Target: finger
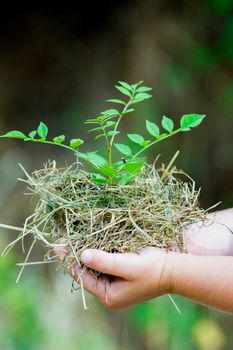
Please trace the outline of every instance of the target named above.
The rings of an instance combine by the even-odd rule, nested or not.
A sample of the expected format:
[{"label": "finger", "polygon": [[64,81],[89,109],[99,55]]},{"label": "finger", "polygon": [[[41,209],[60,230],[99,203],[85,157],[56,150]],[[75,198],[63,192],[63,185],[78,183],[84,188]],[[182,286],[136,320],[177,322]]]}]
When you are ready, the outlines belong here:
[{"label": "finger", "polygon": [[121,308],[125,306],[128,306],[129,302],[129,297],[132,293],[131,281],[129,282],[120,278],[115,278],[113,282],[109,282],[108,276],[99,276],[97,280],[90,270],[83,270],[78,266],[76,265],[75,269],[75,273],[73,276],[80,285],[82,281],[82,285],[89,293],[98,298],[103,305],[112,310]]},{"label": "finger", "polygon": [[109,282],[109,279],[105,276],[100,276],[96,279],[93,274],[90,270],[84,270],[77,265],[71,270],[70,269],[69,273],[78,283],[82,285],[84,289],[97,298],[98,298],[101,303],[111,310],[116,310],[131,305],[134,300],[132,300],[132,282],[116,277],[113,282]]},{"label": "finger", "polygon": [[102,300],[103,300],[106,293],[106,289],[107,289],[106,285],[109,284],[109,283],[106,278],[102,277],[104,276],[99,276],[97,280],[96,278],[91,271],[82,269],[77,265],[75,265],[75,267],[69,271],[70,276],[80,284],[82,284],[83,288],[96,297]]},{"label": "finger", "polygon": [[127,279],[130,279],[134,277],[135,272],[138,272],[138,268],[140,267],[140,258],[137,254],[133,253],[108,253],[98,250],[91,249],[87,249],[82,253],[81,258],[82,262],[87,266],[93,269],[103,273]]},{"label": "finger", "polygon": [[58,246],[59,247],[55,247],[54,250],[55,253],[57,257],[60,262],[63,262],[67,253],[68,253],[68,247],[66,246],[62,247]]}]

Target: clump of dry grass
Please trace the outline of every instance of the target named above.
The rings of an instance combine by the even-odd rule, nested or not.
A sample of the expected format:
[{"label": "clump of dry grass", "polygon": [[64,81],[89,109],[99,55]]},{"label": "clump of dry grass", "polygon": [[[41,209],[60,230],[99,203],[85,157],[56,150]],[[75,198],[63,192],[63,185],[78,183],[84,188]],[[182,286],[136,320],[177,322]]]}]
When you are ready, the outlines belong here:
[{"label": "clump of dry grass", "polygon": [[[90,174],[83,169],[81,163],[77,162],[66,168],[57,168],[55,161],[46,163],[43,169],[35,171],[31,176],[22,168],[27,178],[22,180],[27,183],[30,195],[36,198],[37,203],[33,214],[26,219],[23,229],[1,224],[1,227],[20,231],[18,238],[9,244],[5,249],[2,255],[6,255],[17,242],[21,241],[24,251],[24,238],[31,234],[34,239],[24,262],[18,276],[18,282],[25,266],[33,264],[56,262],[53,247],[66,247],[67,253],[62,265],[66,271],[72,270],[73,266],[78,263],[80,267],[84,267],[80,260],[81,252],[87,248],[100,249],[110,253],[138,252],[145,247],[152,246],[176,251],[185,252],[184,235],[185,228],[192,223],[206,220],[206,210],[199,208],[199,190],[196,190],[194,181],[181,171],[169,165],[166,169],[164,165],[158,171],[154,165],[146,165],[139,176],[134,179],[130,184],[118,185],[99,185],[92,182]],[[45,245],[44,261],[39,262],[27,262],[34,246],[39,240]],[[84,306],[86,308],[85,298],[80,275],[79,280],[81,288]],[[182,180],[185,175],[186,181]]]},{"label": "clump of dry grass", "polygon": [[81,265],[79,258],[83,250],[87,248],[101,249],[107,252],[137,252],[147,246],[153,246],[183,252],[185,251],[183,233],[185,228],[191,223],[205,219],[205,211],[199,208],[198,198],[200,193],[195,188],[194,182],[190,179],[185,182],[180,179],[181,172],[174,167],[167,173],[163,166],[159,171],[153,165],[146,165],[141,174],[132,183],[125,185],[99,185],[92,182],[90,174],[83,170],[82,165],[78,162],[66,168],[58,169],[55,162],[46,165],[43,169],[35,171],[31,176],[27,175],[26,181],[29,186],[30,193],[36,196],[38,201],[34,213],[26,220],[23,231],[17,240],[22,239],[30,233],[34,236],[34,243],[40,239],[46,245],[45,261],[50,261],[52,257],[52,248],[56,246],[65,246],[69,247],[64,263],[64,267],[67,271],[77,261]]}]

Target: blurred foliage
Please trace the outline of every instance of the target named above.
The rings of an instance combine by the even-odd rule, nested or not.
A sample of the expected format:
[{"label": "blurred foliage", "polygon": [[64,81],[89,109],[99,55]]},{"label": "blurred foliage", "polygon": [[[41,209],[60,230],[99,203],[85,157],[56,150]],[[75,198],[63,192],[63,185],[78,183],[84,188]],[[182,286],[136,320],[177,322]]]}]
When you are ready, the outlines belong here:
[{"label": "blurred foliage", "polygon": [[197,345],[199,345],[200,350],[210,350],[221,349],[225,343],[226,341],[224,334],[217,324],[213,320],[207,319],[200,319],[197,323],[193,329],[193,336],[196,341]]},{"label": "blurred foliage", "polygon": [[[157,121],[165,114],[177,120],[184,113],[206,113],[208,118],[201,128],[189,135],[184,135],[166,144],[159,146],[151,155],[152,160],[161,152],[160,160],[167,163],[178,148],[182,151],[176,165],[190,174],[202,188],[202,202],[205,207],[222,200],[222,208],[232,206],[233,200],[233,137],[233,2],[229,0],[174,1],[170,0],[120,0],[99,4],[81,3],[58,6],[56,10],[30,6],[26,9],[20,4],[16,4],[14,10],[5,2],[1,2],[0,25],[1,54],[0,59],[0,130],[5,131],[14,128],[29,130],[42,119],[48,124],[52,133],[64,133],[73,138],[87,130],[82,123],[88,116],[94,115],[105,107],[103,100],[112,97],[114,83],[118,80],[133,82],[143,79],[148,86],[154,87],[155,98],[146,106],[139,107],[136,119],[127,119],[126,129],[140,129],[144,118]],[[128,310],[112,313],[95,304],[86,313],[74,303],[80,299],[79,295],[69,295],[69,279],[61,280],[61,273],[54,276],[45,269],[42,281],[43,288],[38,288],[38,274],[29,274],[19,285],[15,285],[15,257],[0,259],[0,302],[1,306],[0,323],[0,349],[8,349],[85,349],[90,347],[94,350],[104,349],[168,349],[231,350],[233,345],[232,317],[177,298],[175,298],[183,314],[178,314],[168,298],[163,298],[136,306]],[[56,158],[59,163],[69,162],[67,155],[51,149],[9,142],[1,145],[0,163],[2,187],[8,190],[0,192],[1,216],[13,223],[22,223],[29,210],[21,196],[22,191],[12,183],[17,161],[23,159],[29,171],[38,167],[49,158]],[[41,308],[47,310],[43,314],[39,313]],[[17,154],[17,160],[11,154]],[[39,253],[35,251],[35,260]]]},{"label": "blurred foliage", "polygon": [[15,283],[16,267],[15,269],[16,258],[9,254],[6,258],[0,260],[0,274],[1,278],[0,289],[0,306],[1,310],[0,325],[1,323],[0,332],[0,349],[9,349],[26,350],[39,349],[42,341],[45,335],[45,329],[41,318],[38,311],[40,305],[39,298],[39,292],[37,289],[37,280],[29,281],[28,279],[21,284],[16,285]]}]

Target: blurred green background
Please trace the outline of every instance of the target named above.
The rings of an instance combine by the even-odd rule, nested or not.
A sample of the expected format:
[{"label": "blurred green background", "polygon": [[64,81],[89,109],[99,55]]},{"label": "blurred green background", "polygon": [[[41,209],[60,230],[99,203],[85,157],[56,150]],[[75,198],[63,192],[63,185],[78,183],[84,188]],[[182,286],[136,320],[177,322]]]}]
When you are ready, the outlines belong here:
[{"label": "blurred green background", "polygon": [[[120,0],[116,2],[80,3],[73,5],[58,5],[50,9],[42,6],[10,6],[9,2],[1,1],[0,24],[0,129],[2,133],[11,129],[30,131],[42,120],[48,124],[51,136],[62,133],[70,137],[82,137],[87,128],[83,123],[86,118],[94,116],[101,110],[106,109],[105,99],[117,96],[114,86],[118,79],[132,83],[143,79],[146,85],[153,87],[153,100],[138,108],[136,114],[127,119],[124,129],[133,132],[144,127],[144,119],[159,121],[164,114],[178,120],[184,113],[200,113],[209,115],[201,127],[158,146],[150,155],[151,160],[161,153],[161,161],[166,163],[178,149],[182,150],[176,165],[191,175],[202,189],[201,203],[206,208],[221,200],[220,208],[231,207],[233,202],[233,135],[233,0],[178,1],[174,0]],[[217,312],[180,298],[175,298],[183,314],[178,314],[168,298],[164,297],[126,310],[115,312],[107,311],[88,295],[88,302],[91,306],[87,312],[83,310],[80,292],[71,293],[71,280],[54,266],[42,265],[26,269],[19,284],[14,284],[19,269],[14,263],[24,260],[20,244],[9,256],[0,259],[0,350],[34,350],[89,349],[95,350],[168,349],[176,350],[191,349],[210,350],[233,349],[232,316]],[[22,174],[18,166],[19,161],[29,172],[40,167],[48,159],[56,159],[59,165],[72,162],[72,156],[50,147],[19,143],[13,140],[0,143],[0,222],[22,226],[25,219],[33,210],[33,205],[23,194],[25,187],[16,181]],[[15,233],[1,230],[0,248],[15,237]],[[32,260],[39,260],[43,255],[43,247],[33,252]],[[86,149],[92,146],[92,138],[86,138]]]}]

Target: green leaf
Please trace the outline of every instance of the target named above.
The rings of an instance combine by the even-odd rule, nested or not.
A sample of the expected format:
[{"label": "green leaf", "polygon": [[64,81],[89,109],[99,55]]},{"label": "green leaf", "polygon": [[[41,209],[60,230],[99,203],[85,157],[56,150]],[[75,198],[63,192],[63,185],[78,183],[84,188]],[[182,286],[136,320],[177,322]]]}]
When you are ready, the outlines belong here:
[{"label": "green leaf", "polygon": [[131,162],[127,164],[123,167],[124,172],[125,171],[131,173],[135,173],[137,172],[144,166],[145,162]]},{"label": "green leaf", "polygon": [[134,89],[137,89],[139,85],[140,86],[143,82],[144,81],[140,81],[135,84],[133,84],[130,86]]},{"label": "green leaf", "polygon": [[97,119],[89,119],[85,121],[84,124],[100,124],[99,120]]},{"label": "green leaf", "polygon": [[149,133],[153,136],[157,138],[159,137],[160,131],[158,126],[154,123],[147,120],[146,121],[146,128]]},{"label": "green leaf", "polygon": [[142,100],[148,99],[152,97],[153,96],[147,93],[137,93],[134,97],[134,99],[138,100],[139,99],[144,99]]},{"label": "green leaf", "polygon": [[143,99],[138,99],[131,101],[130,104],[131,105],[139,103],[145,100]]},{"label": "green leaf", "polygon": [[162,123],[163,128],[170,133],[172,132],[174,127],[174,124],[173,120],[165,116],[163,116]]},{"label": "green leaf", "polygon": [[122,81],[118,81],[119,84],[125,88],[130,91],[132,91],[132,89],[131,85],[130,85],[127,83]]},{"label": "green leaf", "polygon": [[101,113],[101,114],[106,115],[119,115],[119,111],[115,109],[109,109],[107,110],[106,110],[102,112]]},{"label": "green leaf", "polygon": [[126,157],[124,158],[126,158],[123,162],[123,158],[119,161],[113,162],[112,165],[115,169],[120,170],[124,169],[122,167],[126,165],[127,164],[131,164],[131,162],[136,163],[143,163],[141,162],[145,163],[146,161],[146,157],[138,157],[132,160],[130,158]]},{"label": "green leaf", "polygon": [[92,182],[99,184],[106,184],[108,182],[106,178],[105,178],[100,174],[95,173],[91,173],[92,178]]},{"label": "green leaf", "polygon": [[101,156],[97,154],[95,153],[97,152],[89,152],[91,153],[87,153],[83,154],[84,158],[94,165],[96,167],[100,167],[107,163],[107,160]]},{"label": "green leaf", "polygon": [[152,89],[152,88],[144,86],[137,88],[137,90],[135,91],[140,92],[145,92],[153,90]]},{"label": "green leaf", "polygon": [[0,137],[3,138],[13,138],[24,139],[28,137],[23,133],[20,131],[14,130],[9,132],[8,132],[5,134],[1,136]]},{"label": "green leaf", "polygon": [[101,131],[105,129],[103,128],[105,127],[102,126],[98,127],[88,130],[88,132],[91,132],[101,130]]},{"label": "green leaf", "polygon": [[127,104],[123,101],[118,99],[108,99],[107,102],[110,102],[123,105],[125,106]]},{"label": "green leaf", "polygon": [[129,97],[131,97],[131,93],[125,88],[121,86],[115,86],[117,90],[118,90],[123,94]]},{"label": "green leaf", "polygon": [[119,172],[111,166],[107,165],[109,164],[105,164],[99,167],[97,167],[98,171],[105,175],[106,176],[110,178],[112,178],[117,175],[119,175]]},{"label": "green leaf", "polygon": [[180,121],[180,124],[182,131],[187,131],[191,129],[189,128],[193,128],[201,124],[201,123],[206,116],[206,115],[193,114],[189,114],[187,115],[183,115]]},{"label": "green leaf", "polygon": [[116,115],[112,115],[112,117],[110,114],[109,116],[105,116],[104,121],[103,119],[102,124],[107,122],[108,120],[112,120],[115,116],[116,118]]},{"label": "green leaf", "polygon": [[123,116],[125,114],[131,113],[135,111],[136,110],[132,108],[127,110],[126,110],[122,112]]},{"label": "green leaf", "polygon": [[140,146],[145,147],[151,143],[151,140],[144,140],[140,145]]},{"label": "green leaf", "polygon": [[115,126],[117,123],[113,121],[107,121],[105,126],[103,127],[106,127]]},{"label": "green leaf", "polygon": [[97,135],[95,138],[95,140],[99,140],[98,139],[105,136],[105,134],[99,134],[101,135]]},{"label": "green leaf", "polygon": [[141,135],[137,134],[127,134],[128,138],[133,142],[138,144],[142,144],[144,141],[144,139]]},{"label": "green leaf", "polygon": [[160,140],[162,139],[168,135],[167,133],[163,133],[162,135],[161,133],[157,139]]},{"label": "green leaf", "polygon": [[64,135],[60,135],[58,136],[53,138],[53,142],[57,144],[60,144],[64,142],[65,140],[65,136]]},{"label": "green leaf", "polygon": [[43,139],[46,139],[46,137],[48,133],[48,129],[47,125],[42,122],[40,122],[40,123],[37,130],[38,135]]},{"label": "green leaf", "polygon": [[129,146],[122,144],[115,143],[114,146],[116,147],[118,151],[127,156],[132,156],[132,151]]},{"label": "green leaf", "polygon": [[102,115],[97,118],[99,123],[100,126],[103,121],[104,123],[104,121],[108,116],[109,115]]},{"label": "green leaf", "polygon": [[104,131],[105,129],[116,125],[116,122],[112,121],[107,121],[105,125],[91,129],[87,132],[99,131],[98,130]]},{"label": "green leaf", "polygon": [[29,133],[29,137],[33,139],[36,135],[38,133],[36,132],[38,131],[34,130]]},{"label": "green leaf", "polygon": [[81,139],[77,138],[78,139],[71,139],[70,142],[70,147],[74,149],[75,149],[84,143],[85,142]]},{"label": "green leaf", "polygon": [[120,133],[119,131],[109,131],[107,134],[107,136],[114,136]]}]

